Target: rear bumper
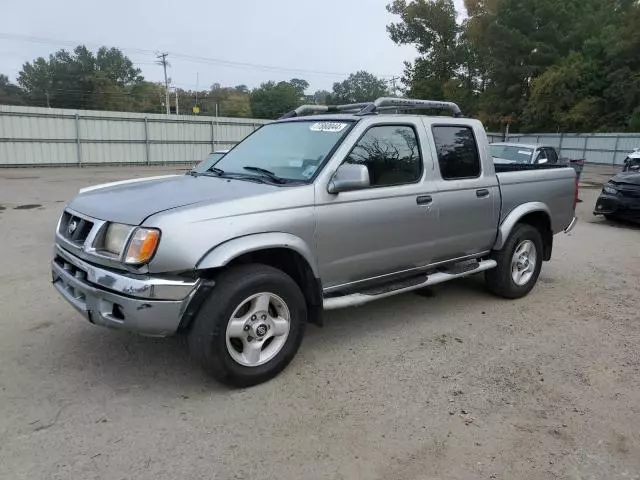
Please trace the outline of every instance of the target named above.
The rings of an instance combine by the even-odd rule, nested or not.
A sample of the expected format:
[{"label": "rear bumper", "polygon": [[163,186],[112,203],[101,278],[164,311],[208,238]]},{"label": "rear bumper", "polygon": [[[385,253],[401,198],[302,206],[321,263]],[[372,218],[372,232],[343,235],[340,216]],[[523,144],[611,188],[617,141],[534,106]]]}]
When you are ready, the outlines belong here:
[{"label": "rear bumper", "polygon": [[87,263],[56,246],[54,258],[51,265],[53,285],[60,294],[77,310],[92,323],[107,327],[127,330],[150,336],[167,336],[176,332],[185,311],[198,286],[198,282],[152,277],[134,276],[103,269]]},{"label": "rear bumper", "polygon": [[602,193],[598,199],[593,214],[596,215],[607,215],[636,220],[640,220],[640,198],[630,198],[606,194]]}]

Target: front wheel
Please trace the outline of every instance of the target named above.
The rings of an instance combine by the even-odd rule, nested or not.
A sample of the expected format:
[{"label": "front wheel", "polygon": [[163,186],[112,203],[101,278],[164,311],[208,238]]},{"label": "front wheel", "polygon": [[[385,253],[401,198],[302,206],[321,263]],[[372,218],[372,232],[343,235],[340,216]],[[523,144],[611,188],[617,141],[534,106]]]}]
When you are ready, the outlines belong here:
[{"label": "front wheel", "polygon": [[253,385],[269,380],[285,368],[295,355],[301,343],[306,324],[307,314],[305,299],[300,289],[293,279],[281,271],[270,266],[255,264],[234,267],[216,277],[216,285],[200,310],[188,335],[189,348],[193,357],[203,366],[205,370],[221,382],[241,387]]},{"label": "front wheel", "polygon": [[528,294],[534,287],[540,274],[543,258],[543,251],[541,235],[537,229],[527,224],[520,224],[515,227],[501,250],[497,251],[493,257],[497,262],[497,267],[486,272],[485,277],[489,290],[496,295],[511,299],[521,298]]}]

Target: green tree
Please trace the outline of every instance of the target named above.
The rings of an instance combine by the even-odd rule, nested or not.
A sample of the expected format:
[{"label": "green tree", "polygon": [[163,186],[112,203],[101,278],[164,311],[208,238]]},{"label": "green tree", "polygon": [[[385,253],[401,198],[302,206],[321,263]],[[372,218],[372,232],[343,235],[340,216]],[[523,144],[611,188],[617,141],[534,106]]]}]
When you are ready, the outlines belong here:
[{"label": "green tree", "polygon": [[48,60],[41,57],[31,62],[25,63],[18,76],[18,83],[22,86],[29,104],[65,108],[94,109],[124,109],[131,100],[132,89],[143,82],[140,70],[134,67],[132,62],[119,49],[102,47],[94,54],[84,46],[77,46],[72,53],[65,50],[61,50],[49,56]]},{"label": "green tree", "polygon": [[387,28],[391,38],[395,43],[414,45],[420,55],[413,64],[406,63],[404,82],[407,86],[409,96],[441,100],[445,99],[444,90],[445,84],[454,78],[457,69],[458,39],[459,28],[456,22],[456,13],[453,0],[395,0],[386,7],[390,13],[400,16],[401,22],[390,24]]},{"label": "green tree", "polygon": [[296,108],[305,102],[305,97],[304,93],[309,84],[305,80],[294,79],[289,82],[277,82],[270,81],[262,84],[251,92],[251,109],[255,117],[270,119],[276,118],[287,112]]},{"label": "green tree", "polygon": [[495,122],[505,118],[515,119],[522,130],[543,129],[571,129],[604,130],[625,128],[638,101],[637,86],[639,36],[638,31],[640,6],[632,0],[566,0],[562,2],[551,0],[465,0],[469,18],[466,32],[486,64],[486,81],[479,103],[480,116]]},{"label": "green tree", "polygon": [[333,88],[332,103],[339,104],[359,103],[371,101],[389,94],[387,84],[385,81],[366,71],[360,71],[350,74],[348,78],[342,82],[334,83]]},{"label": "green tree", "polygon": [[0,74],[0,105],[23,105],[25,104],[23,91],[17,86],[11,83],[6,75]]},{"label": "green tree", "polygon": [[389,12],[400,17],[400,22],[390,24],[387,29],[394,43],[415,45],[419,55],[414,62],[406,62],[403,80],[407,95],[414,98],[455,101],[466,114],[473,114],[477,111],[478,93],[483,90],[486,77],[486,67],[477,47],[467,32],[467,23],[458,24],[456,20],[456,12],[453,0],[395,0],[386,7]]}]

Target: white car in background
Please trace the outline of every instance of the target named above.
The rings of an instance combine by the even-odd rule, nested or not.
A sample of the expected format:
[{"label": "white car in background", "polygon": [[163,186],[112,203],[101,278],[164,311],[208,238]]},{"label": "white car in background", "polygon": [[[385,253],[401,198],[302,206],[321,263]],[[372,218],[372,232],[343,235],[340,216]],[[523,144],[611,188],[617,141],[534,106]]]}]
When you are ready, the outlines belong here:
[{"label": "white car in background", "polygon": [[[176,176],[174,173],[170,175],[164,175],[131,179],[113,182],[85,187],[80,189],[78,193],[85,193],[91,191],[113,186],[130,184],[134,184]],[[207,158],[198,164],[190,171],[200,173],[207,171],[212,166],[220,160],[229,150],[219,150],[209,154]]]},{"label": "white car in background", "polygon": [[635,148],[633,152],[632,152],[625,158],[624,163],[623,172],[632,171],[636,172],[640,171],[640,148]]}]

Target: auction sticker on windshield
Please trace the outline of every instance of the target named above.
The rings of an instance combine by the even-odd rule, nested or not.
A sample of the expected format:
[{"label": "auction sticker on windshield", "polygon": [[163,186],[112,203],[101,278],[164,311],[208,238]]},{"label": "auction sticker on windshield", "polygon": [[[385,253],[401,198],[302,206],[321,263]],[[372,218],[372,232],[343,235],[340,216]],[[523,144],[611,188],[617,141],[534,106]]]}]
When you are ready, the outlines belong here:
[{"label": "auction sticker on windshield", "polygon": [[323,132],[330,132],[334,133],[336,132],[340,132],[346,128],[348,124],[339,122],[316,122],[310,126],[310,131]]}]

